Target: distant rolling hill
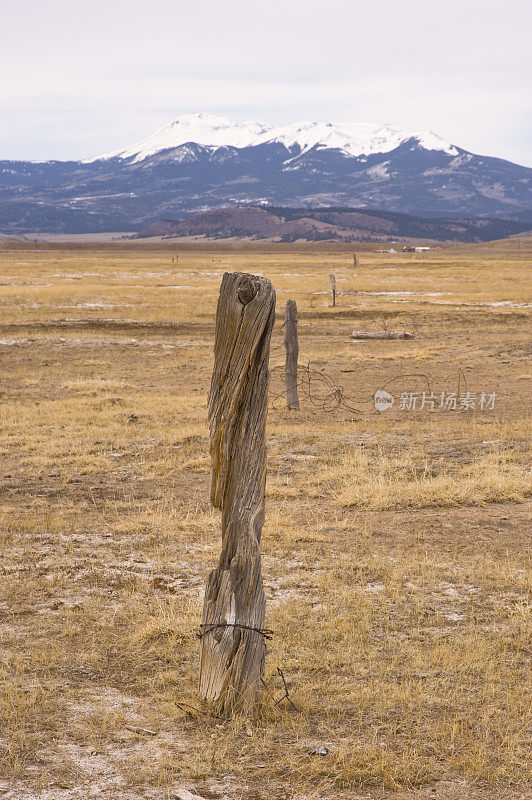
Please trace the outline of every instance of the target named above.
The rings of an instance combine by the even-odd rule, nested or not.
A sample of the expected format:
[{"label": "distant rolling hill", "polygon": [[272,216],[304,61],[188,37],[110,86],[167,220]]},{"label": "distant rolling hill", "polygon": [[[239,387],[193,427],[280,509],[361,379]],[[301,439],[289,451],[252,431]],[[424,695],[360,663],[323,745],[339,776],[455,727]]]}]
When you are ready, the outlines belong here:
[{"label": "distant rolling hill", "polygon": [[230,206],[266,204],[294,208],[344,207],[370,209],[434,218],[491,217],[513,220],[532,212],[532,169],[500,159],[473,154],[428,131],[405,131],[383,124],[307,122],[278,127],[262,122],[237,123],[207,114],[190,114],[173,121],[135,145],[88,160],[63,162],[0,161],[0,233],[9,234],[37,232],[75,233],[121,231],[139,231],[158,219],[181,219],[194,212]]},{"label": "distant rolling hill", "polygon": [[412,238],[445,241],[478,242],[515,235],[530,228],[530,220],[512,220],[479,218],[467,219],[429,219],[396,213],[350,208],[332,208],[298,209],[283,207],[233,207],[206,211],[194,214],[182,221],[161,219],[152,223],[136,235],[141,238],[154,236],[168,238],[191,237],[204,237],[209,239],[232,238],[292,242],[300,240],[309,241],[389,241],[395,238]]}]

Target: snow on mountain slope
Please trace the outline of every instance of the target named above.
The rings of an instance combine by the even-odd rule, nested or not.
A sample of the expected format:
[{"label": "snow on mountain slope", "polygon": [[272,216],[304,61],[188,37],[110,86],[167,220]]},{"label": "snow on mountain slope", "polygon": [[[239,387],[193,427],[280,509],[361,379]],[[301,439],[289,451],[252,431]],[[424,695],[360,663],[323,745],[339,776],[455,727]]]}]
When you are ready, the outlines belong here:
[{"label": "snow on mountain slope", "polygon": [[433,134],[403,131],[388,125],[307,123],[275,127],[255,122],[239,123],[203,114],[182,117],[136,145],[85,163],[52,161],[39,163],[0,161],[0,231],[8,233],[123,231],[140,229],[157,218],[178,220],[197,210],[265,204],[302,209],[323,206],[378,209],[435,218],[486,217],[523,221],[528,230],[532,203],[532,169],[495,158],[477,155],[451,145]]},{"label": "snow on mountain slope", "polygon": [[421,148],[428,150],[442,151],[450,155],[458,155],[457,149],[434,133],[428,132],[408,132],[388,125],[360,123],[335,124],[327,122],[299,122],[284,126],[275,127],[266,123],[255,121],[236,123],[226,118],[203,113],[183,115],[175,121],[167,124],[151,135],[130,147],[88,160],[84,163],[115,158],[126,159],[133,158],[133,162],[139,162],[163,150],[176,147],[191,142],[216,149],[225,146],[242,148],[269,143],[280,143],[290,150],[296,147],[301,154],[316,146],[325,149],[337,149],[349,156],[356,157],[389,152],[411,139],[417,139]]},{"label": "snow on mountain slope", "polygon": [[325,122],[300,122],[267,131],[260,135],[253,144],[272,142],[282,143],[289,149],[298,146],[303,153],[315,146],[322,148],[338,149],[347,155],[355,157],[388,152],[398,147],[404,142],[413,138],[417,139],[421,147],[428,150],[441,150],[450,155],[458,155],[458,150],[435,134],[428,132],[417,133],[404,131],[388,125],[360,123],[334,124]]},{"label": "snow on mountain slope", "polygon": [[254,121],[239,123],[233,122],[227,118],[203,113],[185,115],[172,122],[165,125],[151,135],[128,148],[123,149],[91,159],[87,159],[85,163],[114,158],[126,159],[134,157],[134,162],[138,162],[165,149],[178,147],[183,144],[191,142],[201,145],[214,147],[229,146],[240,148],[247,147],[261,134],[266,132],[271,127],[265,123]]}]

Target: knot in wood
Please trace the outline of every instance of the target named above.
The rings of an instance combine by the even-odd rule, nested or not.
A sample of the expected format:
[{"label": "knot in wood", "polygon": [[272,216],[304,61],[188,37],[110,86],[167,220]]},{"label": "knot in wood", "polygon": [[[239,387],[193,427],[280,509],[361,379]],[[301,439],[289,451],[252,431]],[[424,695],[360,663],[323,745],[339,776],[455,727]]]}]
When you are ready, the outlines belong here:
[{"label": "knot in wood", "polygon": [[248,275],[244,275],[241,280],[237,291],[237,295],[241,303],[244,305],[248,304],[257,294],[259,287],[259,281],[256,279]]}]

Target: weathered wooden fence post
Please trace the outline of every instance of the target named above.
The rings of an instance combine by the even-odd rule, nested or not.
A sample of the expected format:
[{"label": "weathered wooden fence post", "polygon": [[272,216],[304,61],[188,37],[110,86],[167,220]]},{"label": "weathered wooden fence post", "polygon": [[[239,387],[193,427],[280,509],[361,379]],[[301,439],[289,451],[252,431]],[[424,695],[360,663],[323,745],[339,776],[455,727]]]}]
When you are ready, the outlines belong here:
[{"label": "weathered wooden fence post", "polygon": [[275,293],[269,279],[241,273],[226,273],[223,278],[217,307],[214,354],[215,359],[208,404],[210,427],[212,468],[211,499],[213,506],[222,510],[222,548],[218,565],[210,574],[207,582],[201,631],[199,690],[202,697],[211,703],[216,713],[223,714],[249,710],[259,698],[265,656],[265,600],[261,573],[260,538],[264,520],[266,461],[265,429],[267,402],[269,349],[275,311]]},{"label": "weathered wooden fence post", "polygon": [[286,350],[285,375],[286,399],[287,408],[290,410],[299,410],[298,385],[298,356],[299,350],[298,343],[297,320],[297,309],[296,302],[292,300],[288,300],[286,304],[285,314],[284,343]]},{"label": "weathered wooden fence post", "polygon": [[330,274],[329,277],[329,283],[332,303],[333,307],[335,306],[336,302],[336,279],[334,274]]},{"label": "weathered wooden fence post", "polygon": [[357,265],[357,257],[355,252],[353,252],[353,267],[356,267]]}]

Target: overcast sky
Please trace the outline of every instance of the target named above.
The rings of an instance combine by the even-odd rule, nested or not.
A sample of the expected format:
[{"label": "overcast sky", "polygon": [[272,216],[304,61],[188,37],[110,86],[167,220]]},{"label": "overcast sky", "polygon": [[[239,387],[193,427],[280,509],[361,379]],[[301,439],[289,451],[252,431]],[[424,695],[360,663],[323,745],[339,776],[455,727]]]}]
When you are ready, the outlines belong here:
[{"label": "overcast sky", "polygon": [[85,158],[128,145],[183,113],[206,111],[239,120],[260,119],[279,124],[305,119],[323,119],[336,122],[386,122],[411,130],[433,130],[451,142],[477,153],[494,155],[532,166],[531,38],[532,0],[261,0],[0,0],[0,159]]}]

